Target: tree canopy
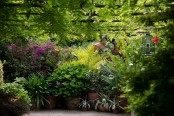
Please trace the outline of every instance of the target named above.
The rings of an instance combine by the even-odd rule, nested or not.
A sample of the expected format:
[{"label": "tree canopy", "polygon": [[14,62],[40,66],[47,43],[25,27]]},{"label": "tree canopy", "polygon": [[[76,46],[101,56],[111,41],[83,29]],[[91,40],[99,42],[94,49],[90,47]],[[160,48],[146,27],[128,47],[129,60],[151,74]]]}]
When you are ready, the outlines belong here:
[{"label": "tree canopy", "polygon": [[134,35],[136,31],[140,29],[144,29],[144,27],[138,23],[137,18],[141,15],[153,14],[157,11],[162,11],[166,9],[165,4],[170,1],[154,0],[146,0],[142,1],[138,0],[1,0],[0,3],[0,24],[1,38],[10,38],[14,36],[31,36],[40,35],[46,33],[53,38],[56,34],[56,39],[61,42],[66,43],[72,41],[88,41],[95,40],[99,34],[109,34],[113,37],[118,33],[122,32],[126,35],[130,33]]}]

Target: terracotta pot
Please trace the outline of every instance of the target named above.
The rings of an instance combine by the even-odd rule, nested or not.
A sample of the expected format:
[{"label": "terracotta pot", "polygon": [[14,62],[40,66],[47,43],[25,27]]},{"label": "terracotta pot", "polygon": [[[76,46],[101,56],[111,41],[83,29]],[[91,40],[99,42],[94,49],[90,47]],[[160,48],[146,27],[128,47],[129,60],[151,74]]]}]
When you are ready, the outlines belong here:
[{"label": "terracotta pot", "polygon": [[99,104],[98,106],[98,110],[102,112],[106,112],[108,110],[102,105],[104,104]]},{"label": "terracotta pot", "polygon": [[128,103],[127,98],[119,98],[120,104],[119,102],[120,106],[125,107],[129,106],[128,105]]},{"label": "terracotta pot", "polygon": [[49,109],[54,109],[56,107],[57,99],[55,96],[49,96],[47,97],[46,108]]},{"label": "terracotta pot", "polygon": [[88,108],[81,108],[81,111],[88,111]]},{"label": "terracotta pot", "polygon": [[113,113],[117,114],[120,113],[120,109],[116,107],[113,111],[112,109]]},{"label": "terracotta pot", "polygon": [[93,92],[91,92],[87,94],[87,97],[90,104],[92,110],[93,109],[94,111],[95,107],[96,100],[100,98],[101,97],[97,94],[99,93]]},{"label": "terracotta pot", "polygon": [[99,98],[100,98],[98,94],[99,93],[94,92],[90,92],[90,94],[89,92],[87,98],[88,96],[88,100],[92,100],[93,101],[98,99]]},{"label": "terracotta pot", "polygon": [[80,97],[76,97],[72,98],[67,98],[65,99],[66,105],[69,110],[77,110],[80,103]]}]

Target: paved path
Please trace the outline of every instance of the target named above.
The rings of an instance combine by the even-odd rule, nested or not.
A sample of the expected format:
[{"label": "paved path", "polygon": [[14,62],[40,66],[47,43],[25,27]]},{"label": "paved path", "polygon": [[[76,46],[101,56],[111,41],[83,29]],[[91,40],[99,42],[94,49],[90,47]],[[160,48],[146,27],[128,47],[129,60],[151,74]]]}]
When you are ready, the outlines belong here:
[{"label": "paved path", "polygon": [[32,111],[28,114],[23,115],[26,116],[132,116],[129,114],[119,114],[107,113],[103,112],[89,111],[79,111],[63,110],[44,110],[44,111],[42,110],[40,111]]}]

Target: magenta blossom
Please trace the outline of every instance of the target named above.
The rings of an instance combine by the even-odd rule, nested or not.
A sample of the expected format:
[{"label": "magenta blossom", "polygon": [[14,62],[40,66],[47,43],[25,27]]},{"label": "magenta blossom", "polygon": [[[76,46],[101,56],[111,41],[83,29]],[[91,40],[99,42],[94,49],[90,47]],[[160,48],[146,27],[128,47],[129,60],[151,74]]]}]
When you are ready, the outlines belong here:
[{"label": "magenta blossom", "polygon": [[38,54],[35,54],[34,57],[35,59],[39,59],[40,58]]},{"label": "magenta blossom", "polygon": [[37,50],[37,53],[41,53],[40,54],[44,53],[44,51],[45,49],[41,47],[40,46]]},{"label": "magenta blossom", "polygon": [[33,61],[29,64],[34,65],[34,61]]},{"label": "magenta blossom", "polygon": [[14,49],[15,47],[16,49],[16,45],[14,44],[10,44],[12,45],[8,45],[7,48],[10,50]]}]

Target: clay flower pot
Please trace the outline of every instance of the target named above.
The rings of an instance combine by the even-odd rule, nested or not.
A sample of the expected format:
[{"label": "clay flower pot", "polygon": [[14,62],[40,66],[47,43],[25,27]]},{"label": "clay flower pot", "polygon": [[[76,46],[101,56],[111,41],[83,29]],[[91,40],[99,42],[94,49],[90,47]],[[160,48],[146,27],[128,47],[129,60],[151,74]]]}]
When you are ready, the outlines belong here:
[{"label": "clay flower pot", "polygon": [[101,97],[97,94],[99,93],[93,92],[89,92],[91,93],[88,93],[87,97],[91,107],[91,109],[94,109],[96,101],[96,100],[100,98]]},{"label": "clay flower pot", "polygon": [[88,101],[94,101],[98,99],[99,98],[100,98],[98,94],[99,93],[93,92],[88,93],[88,94],[87,98],[88,96]]},{"label": "clay flower pot", "polygon": [[72,98],[67,98],[65,99],[67,108],[70,110],[77,110],[78,108],[79,103],[80,105],[80,97],[76,97]]},{"label": "clay flower pot", "polygon": [[111,111],[115,114],[116,114],[120,113],[120,109],[117,107]]},{"label": "clay flower pot", "polygon": [[103,104],[99,104],[98,106],[98,110],[102,112],[106,112],[107,110],[104,106]]},{"label": "clay flower pot", "polygon": [[54,109],[56,107],[57,99],[55,96],[48,96],[47,99],[46,108],[49,109]]}]

